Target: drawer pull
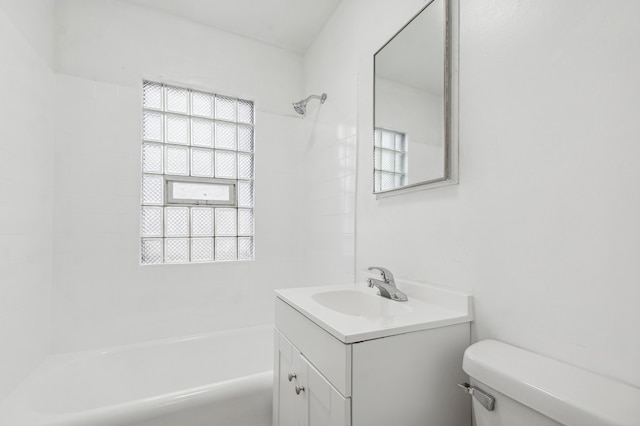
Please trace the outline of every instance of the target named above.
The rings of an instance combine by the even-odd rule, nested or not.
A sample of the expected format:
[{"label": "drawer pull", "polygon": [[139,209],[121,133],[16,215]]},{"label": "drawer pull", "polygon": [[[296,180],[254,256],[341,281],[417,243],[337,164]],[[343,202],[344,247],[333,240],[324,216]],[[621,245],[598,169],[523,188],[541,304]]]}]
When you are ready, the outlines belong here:
[{"label": "drawer pull", "polygon": [[297,378],[297,375],[294,373],[289,373],[288,376],[288,381],[290,382],[295,378]]},{"label": "drawer pull", "polygon": [[295,389],[297,395],[298,395],[305,390],[304,386],[296,386]]}]

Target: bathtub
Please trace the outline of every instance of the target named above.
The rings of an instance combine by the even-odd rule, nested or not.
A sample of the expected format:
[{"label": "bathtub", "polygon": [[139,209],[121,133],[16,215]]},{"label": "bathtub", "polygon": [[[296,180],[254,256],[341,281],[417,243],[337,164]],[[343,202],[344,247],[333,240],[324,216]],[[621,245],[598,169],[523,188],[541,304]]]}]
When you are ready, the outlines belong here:
[{"label": "bathtub", "polygon": [[204,335],[150,342],[96,351],[63,354],[51,356],[0,405],[0,425],[5,426],[243,426],[271,426],[272,392],[273,326],[264,326]]}]

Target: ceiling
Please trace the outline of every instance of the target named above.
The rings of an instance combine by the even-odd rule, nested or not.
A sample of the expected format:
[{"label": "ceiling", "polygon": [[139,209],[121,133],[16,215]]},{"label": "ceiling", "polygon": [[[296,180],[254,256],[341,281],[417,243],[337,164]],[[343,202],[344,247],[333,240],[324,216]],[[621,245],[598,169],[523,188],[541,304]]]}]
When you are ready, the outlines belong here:
[{"label": "ceiling", "polygon": [[126,0],[126,1],[166,12],[206,25],[262,41],[301,53],[308,48],[338,5],[341,0],[186,0]]}]

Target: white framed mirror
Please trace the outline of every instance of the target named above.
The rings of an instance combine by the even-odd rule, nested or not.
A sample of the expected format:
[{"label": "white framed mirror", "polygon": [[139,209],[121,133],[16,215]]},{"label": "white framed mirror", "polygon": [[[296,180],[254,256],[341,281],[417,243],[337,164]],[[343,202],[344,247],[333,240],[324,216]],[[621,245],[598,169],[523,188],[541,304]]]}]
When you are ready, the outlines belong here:
[{"label": "white framed mirror", "polygon": [[374,159],[373,170],[374,192],[378,198],[414,191],[458,183],[457,162],[458,147],[457,139],[457,0],[432,0],[374,54]]}]

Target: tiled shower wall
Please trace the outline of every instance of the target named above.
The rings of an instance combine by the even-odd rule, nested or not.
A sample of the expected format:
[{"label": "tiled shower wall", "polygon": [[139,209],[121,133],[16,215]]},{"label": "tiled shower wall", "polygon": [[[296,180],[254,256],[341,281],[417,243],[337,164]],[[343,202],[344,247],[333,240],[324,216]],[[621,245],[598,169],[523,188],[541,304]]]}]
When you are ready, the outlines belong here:
[{"label": "tiled shower wall", "polygon": [[[302,96],[302,58],[295,53],[128,3],[116,1],[59,0],[56,9],[57,26],[56,153],[54,278],[55,282],[55,350],[73,350],[268,323],[272,321],[273,288],[304,285],[300,279],[302,263],[301,210],[304,200],[301,160],[306,123],[296,116],[290,104]],[[255,261],[176,265],[139,266],[139,213],[141,84],[142,78],[173,83],[256,101]]]},{"label": "tiled shower wall", "polygon": [[[309,134],[303,142],[303,175],[306,191],[304,210],[304,262],[305,280],[317,285],[353,283],[354,275],[356,163],[357,158],[356,111],[357,79],[352,58],[340,56],[340,52],[347,52],[354,41],[350,39],[350,34],[341,35],[340,39],[333,38],[332,26],[336,25],[333,18],[305,54],[304,61],[305,95],[327,93],[327,100],[322,106],[317,99],[309,102],[306,121]],[[348,80],[344,81],[338,77],[337,69],[350,71]],[[324,53],[329,48],[337,55],[328,62]],[[342,16],[341,20],[350,20],[350,16]]]},{"label": "tiled shower wall", "polygon": [[[372,118],[372,109],[359,109],[359,98],[372,91],[371,72],[362,66],[371,61],[372,54],[419,9],[422,2],[414,0],[389,3],[382,0],[369,1],[342,1],[304,56],[304,73],[306,94],[327,92],[328,100],[321,107],[315,100],[310,103],[310,111],[306,120],[310,122],[310,134],[304,144],[304,174],[307,190],[305,221],[305,278],[316,284],[351,283],[358,278],[355,270],[357,219],[362,213],[356,214],[356,188],[370,194],[374,184],[363,187],[356,181],[372,175],[373,159],[363,164],[362,159],[373,154],[372,136],[365,142],[358,126],[359,120]],[[384,236],[387,231],[382,223],[377,231]],[[371,250],[377,250],[377,242],[371,242]],[[356,174],[359,165],[365,172]]]},{"label": "tiled shower wall", "polygon": [[50,350],[51,322],[51,251],[52,245],[53,145],[54,75],[51,62],[53,47],[50,42],[53,25],[52,1],[39,1],[1,0],[0,6],[0,118],[0,267],[0,400],[42,361]]}]

